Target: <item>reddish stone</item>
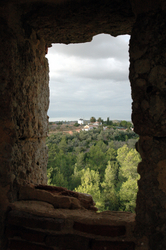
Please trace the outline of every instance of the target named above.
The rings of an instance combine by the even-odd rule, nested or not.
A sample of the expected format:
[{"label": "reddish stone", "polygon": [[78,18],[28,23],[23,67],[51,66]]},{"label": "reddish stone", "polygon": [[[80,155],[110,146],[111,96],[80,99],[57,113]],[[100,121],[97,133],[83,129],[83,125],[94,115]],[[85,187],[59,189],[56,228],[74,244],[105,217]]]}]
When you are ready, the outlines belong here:
[{"label": "reddish stone", "polygon": [[16,237],[20,237],[24,240],[26,240],[32,242],[43,243],[45,239],[46,235],[47,234],[42,232],[29,229],[18,226],[13,225],[9,225],[6,230],[6,235],[8,238],[12,238],[18,236]]},{"label": "reddish stone", "polygon": [[93,241],[92,244],[92,250],[134,250],[135,248],[135,243],[133,242],[125,242],[117,241],[119,242],[103,241]]},{"label": "reddish stone", "polygon": [[16,225],[20,226],[24,225],[24,227],[33,228],[37,228],[51,230],[59,231],[63,228],[65,220],[57,218],[52,218],[42,217],[30,214],[25,212],[13,210],[13,211],[10,212],[8,216],[8,224]]},{"label": "reddish stone", "polygon": [[55,250],[52,248],[47,246],[34,244],[35,243],[30,243],[25,241],[17,240],[12,240],[9,242],[8,249],[9,250]]},{"label": "reddish stone", "polygon": [[78,231],[84,232],[97,235],[105,236],[116,237],[120,236],[125,235],[126,231],[126,230],[125,226],[120,226],[122,225],[117,226],[105,225],[95,225],[85,224],[78,222],[74,222],[74,224],[73,228]]}]

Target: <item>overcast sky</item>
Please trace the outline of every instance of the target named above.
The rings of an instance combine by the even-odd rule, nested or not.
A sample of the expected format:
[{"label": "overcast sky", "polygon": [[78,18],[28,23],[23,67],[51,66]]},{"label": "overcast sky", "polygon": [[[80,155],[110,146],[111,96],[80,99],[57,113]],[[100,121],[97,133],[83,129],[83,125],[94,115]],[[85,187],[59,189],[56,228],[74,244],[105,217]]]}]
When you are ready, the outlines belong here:
[{"label": "overcast sky", "polygon": [[100,117],[105,120],[109,117],[112,120],[131,120],[131,93],[130,84],[128,79],[129,57],[128,52],[129,36],[119,36],[115,38],[108,35],[101,34],[94,37],[92,41],[87,43],[66,45],[60,44],[55,44],[49,50],[47,57],[49,61],[50,73],[50,104],[48,112],[49,120],[51,121],[62,120],[66,121],[73,120],[78,120],[79,118],[88,119],[93,116],[97,118],[96,119]]}]

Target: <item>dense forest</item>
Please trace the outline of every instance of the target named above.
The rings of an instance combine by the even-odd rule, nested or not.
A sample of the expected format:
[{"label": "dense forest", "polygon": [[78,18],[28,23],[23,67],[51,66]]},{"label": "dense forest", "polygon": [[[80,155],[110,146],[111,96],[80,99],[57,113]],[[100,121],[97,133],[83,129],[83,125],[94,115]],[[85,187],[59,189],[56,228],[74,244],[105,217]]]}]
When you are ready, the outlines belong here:
[{"label": "dense forest", "polygon": [[47,139],[47,145],[49,150],[48,169],[48,184],[65,187],[71,190],[91,194],[100,212],[101,211],[109,210],[114,211],[127,211],[134,212],[137,189],[137,181],[139,178],[137,171],[137,166],[141,159],[135,148],[135,144],[139,137],[132,130],[122,131],[111,127],[104,130],[101,125],[99,128],[87,131],[74,132],[72,135],[68,134],[58,133],[50,135]]}]

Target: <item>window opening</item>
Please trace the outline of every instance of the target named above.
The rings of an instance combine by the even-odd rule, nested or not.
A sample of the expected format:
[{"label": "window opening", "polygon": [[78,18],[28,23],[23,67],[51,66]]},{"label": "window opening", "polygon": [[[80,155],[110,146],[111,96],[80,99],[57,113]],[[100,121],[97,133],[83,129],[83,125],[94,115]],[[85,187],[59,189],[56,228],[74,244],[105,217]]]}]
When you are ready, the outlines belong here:
[{"label": "window opening", "polygon": [[137,167],[140,157],[134,148],[135,143],[138,139],[138,135],[133,132],[131,121],[131,92],[128,77],[128,69],[129,65],[128,52],[128,48],[129,36],[120,36],[116,38],[107,35],[101,34],[94,37],[91,43],[63,45],[65,44],[55,44],[49,51],[47,57],[49,61],[50,73],[50,107],[48,113],[49,117],[49,136],[47,140],[47,144],[49,149],[48,172],[48,184],[65,187],[71,190],[91,194],[99,210],[126,211],[134,212],[138,178]]}]

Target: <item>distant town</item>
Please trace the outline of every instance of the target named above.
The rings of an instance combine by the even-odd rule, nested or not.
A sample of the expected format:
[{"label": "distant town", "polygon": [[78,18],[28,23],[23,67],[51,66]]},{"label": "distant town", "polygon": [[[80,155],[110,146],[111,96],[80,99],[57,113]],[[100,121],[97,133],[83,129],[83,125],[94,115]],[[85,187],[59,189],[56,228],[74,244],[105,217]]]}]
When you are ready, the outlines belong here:
[{"label": "distant town", "polygon": [[110,120],[108,117],[105,121],[101,118],[96,119],[95,117],[91,117],[89,120],[85,120],[81,118],[77,119],[79,120],[71,121],[61,121],[49,122],[49,129],[50,133],[54,133],[59,132],[68,133],[72,134],[73,132],[87,131],[101,127],[102,127],[103,130],[106,130],[112,128],[121,131],[125,131],[132,130],[133,132],[133,125],[131,121],[119,120]]}]

